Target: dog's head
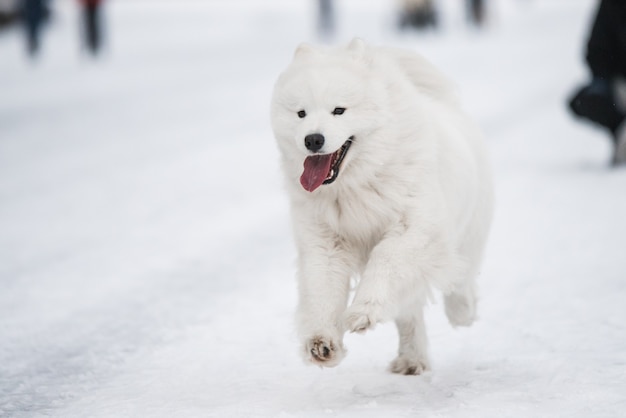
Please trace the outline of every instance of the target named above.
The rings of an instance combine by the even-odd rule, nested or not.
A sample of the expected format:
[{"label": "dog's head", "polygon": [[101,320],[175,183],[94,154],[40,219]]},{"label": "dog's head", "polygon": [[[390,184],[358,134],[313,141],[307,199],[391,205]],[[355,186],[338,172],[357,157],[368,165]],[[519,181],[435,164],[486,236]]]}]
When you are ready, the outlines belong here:
[{"label": "dog's head", "polygon": [[290,175],[299,175],[300,183],[305,190],[312,192],[321,186],[332,184],[348,172],[351,164],[359,155],[361,143],[384,122],[381,110],[386,99],[383,86],[380,80],[373,76],[368,60],[368,50],[363,41],[356,39],[346,47],[324,50],[304,44],[297,49],[292,63],[279,78],[275,86],[272,102],[272,126]]}]

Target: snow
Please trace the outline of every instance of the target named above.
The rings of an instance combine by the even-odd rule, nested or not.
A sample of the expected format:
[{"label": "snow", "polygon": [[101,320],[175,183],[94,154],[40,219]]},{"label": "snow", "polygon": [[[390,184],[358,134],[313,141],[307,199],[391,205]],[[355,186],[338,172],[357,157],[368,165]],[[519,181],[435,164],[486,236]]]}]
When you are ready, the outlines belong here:
[{"label": "snow", "polygon": [[33,63],[25,59],[19,31],[0,33],[0,416],[5,417],[430,417],[620,417],[626,408],[626,344],[625,169],[608,169],[609,143],[603,132],[573,120],[564,107],[569,93],[587,77],[581,54],[595,3],[584,0],[496,1],[488,29],[481,31],[465,27],[458,0],[441,1],[444,29],[438,33],[402,34],[393,30],[395,3],[372,0],[338,1],[340,43],[358,35],[371,42],[417,49],[455,79],[465,106],[484,127],[493,158],[497,187],[497,213],[482,274],[479,323],[468,329],[452,329],[446,322],[440,302],[426,311],[434,370],[420,377],[395,376],[385,370],[396,349],[396,332],[388,323],[363,336],[347,335],[348,356],[338,368],[321,370],[301,363],[292,320],[296,302],[293,247],[277,152],[269,126],[268,107],[273,82],[301,40],[316,42],[313,1],[117,1],[107,3],[108,49],[95,61],[80,52],[75,2],[56,1],[56,19],[46,34],[43,55]]}]

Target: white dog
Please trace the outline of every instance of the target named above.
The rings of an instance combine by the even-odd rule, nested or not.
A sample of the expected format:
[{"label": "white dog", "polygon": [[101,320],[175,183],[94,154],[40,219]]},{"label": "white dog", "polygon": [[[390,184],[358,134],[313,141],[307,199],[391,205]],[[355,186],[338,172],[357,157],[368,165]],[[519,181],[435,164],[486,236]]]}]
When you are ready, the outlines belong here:
[{"label": "white dog", "polygon": [[[435,288],[443,292],[446,312],[452,325],[468,326],[474,321],[476,313],[475,279],[478,274],[492,216],[492,182],[481,133],[460,109],[448,81],[428,62],[412,52],[369,46],[356,38],[345,48],[317,49],[305,44],[298,47],[293,61],[276,83],[271,106],[272,125],[280,150],[290,198],[298,261],[299,303],[297,321],[305,358],[314,364],[331,367],[337,365],[345,355],[343,336],[346,331],[363,332],[384,321],[395,320],[399,333],[399,354],[390,366],[394,373],[418,374],[429,368],[423,309]],[[351,279],[358,279],[352,303],[348,306]]]}]

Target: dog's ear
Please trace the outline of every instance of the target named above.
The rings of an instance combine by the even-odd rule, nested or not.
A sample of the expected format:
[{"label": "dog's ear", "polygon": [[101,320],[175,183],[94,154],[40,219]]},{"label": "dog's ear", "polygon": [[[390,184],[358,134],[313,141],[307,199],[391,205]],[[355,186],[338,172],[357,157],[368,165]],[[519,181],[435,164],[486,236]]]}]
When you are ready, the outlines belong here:
[{"label": "dog's ear", "polygon": [[357,58],[361,58],[365,55],[366,45],[366,44],[363,39],[359,38],[355,38],[347,45],[347,50],[351,53],[353,57]]},{"label": "dog's ear", "polygon": [[294,55],[294,59],[312,55],[316,51],[314,47],[311,44],[307,43],[301,43],[296,49]]}]

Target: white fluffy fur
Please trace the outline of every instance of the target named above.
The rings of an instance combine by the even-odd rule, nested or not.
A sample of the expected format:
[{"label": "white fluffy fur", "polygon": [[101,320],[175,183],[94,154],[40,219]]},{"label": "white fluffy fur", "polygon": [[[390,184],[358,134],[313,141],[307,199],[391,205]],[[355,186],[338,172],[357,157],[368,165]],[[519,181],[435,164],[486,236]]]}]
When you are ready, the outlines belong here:
[{"label": "white fluffy fur", "polygon": [[[449,82],[427,61],[412,52],[369,46],[357,39],[344,48],[320,49],[304,44],[299,47],[292,62],[276,83],[271,108],[272,125],[280,150],[290,198],[295,239],[298,251],[299,304],[297,322],[305,359],[320,366],[336,366],[344,356],[343,336],[346,331],[363,332],[381,322],[395,320],[400,336],[398,356],[391,364],[391,372],[416,375],[429,368],[423,309],[434,288],[444,292],[445,310],[452,325],[471,325],[476,315],[475,279],[478,273],[492,215],[492,185],[484,144],[479,130],[460,109]],[[304,147],[304,136],[312,133],[324,134],[326,141],[320,153],[333,153],[352,135],[354,140],[335,182],[308,193],[299,183],[305,158],[312,153]],[[348,306],[351,279],[357,279],[353,302]],[[346,107],[344,115],[330,114],[335,107]],[[306,110],[306,118],[298,118],[298,110]]]}]

